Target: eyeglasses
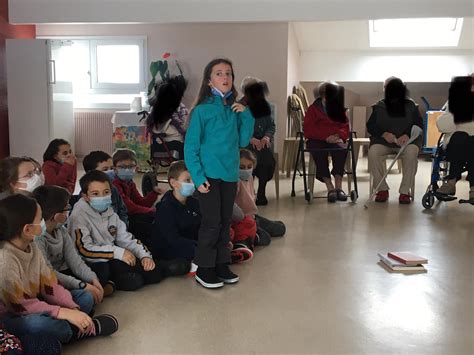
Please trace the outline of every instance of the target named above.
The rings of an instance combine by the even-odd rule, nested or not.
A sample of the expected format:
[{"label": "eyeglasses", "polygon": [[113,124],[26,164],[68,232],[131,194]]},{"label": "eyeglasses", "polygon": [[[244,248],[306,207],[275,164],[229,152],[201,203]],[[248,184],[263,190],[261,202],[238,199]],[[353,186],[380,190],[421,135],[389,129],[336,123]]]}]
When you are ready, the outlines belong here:
[{"label": "eyeglasses", "polygon": [[72,209],[71,205],[68,204],[63,210],[62,212],[70,212]]},{"label": "eyeglasses", "polygon": [[19,181],[22,180],[26,180],[31,178],[36,175],[40,175],[41,174],[41,170],[40,169],[36,169],[29,172],[25,175],[21,177],[19,177]]},{"label": "eyeglasses", "polygon": [[124,169],[134,169],[138,166],[136,164],[134,165],[117,165],[117,168]]}]

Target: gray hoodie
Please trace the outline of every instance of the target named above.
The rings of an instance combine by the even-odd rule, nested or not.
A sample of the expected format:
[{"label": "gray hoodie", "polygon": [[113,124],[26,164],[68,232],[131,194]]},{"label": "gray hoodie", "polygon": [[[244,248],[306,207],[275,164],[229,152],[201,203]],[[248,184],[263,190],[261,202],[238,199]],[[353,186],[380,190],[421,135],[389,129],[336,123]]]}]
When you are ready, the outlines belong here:
[{"label": "gray hoodie", "polygon": [[[79,255],[70,236],[66,227],[60,227],[53,231],[53,234],[46,233],[44,236],[36,237],[35,242],[43,254],[47,264],[54,270],[59,281],[66,289],[78,289],[80,282],[90,283],[97,278],[96,274],[89,268]],[[68,269],[71,271],[74,276],[61,273]]]},{"label": "gray hoodie", "polygon": [[95,210],[82,198],[75,204],[69,220],[69,231],[75,242],[76,247],[80,254],[86,261],[91,263],[98,262],[105,262],[114,259],[122,260],[125,249],[130,251],[140,260],[146,257],[152,258],[151,254],[141,242],[134,238],[134,236],[126,230],[126,225],[118,216],[111,207],[104,212],[100,213]]}]

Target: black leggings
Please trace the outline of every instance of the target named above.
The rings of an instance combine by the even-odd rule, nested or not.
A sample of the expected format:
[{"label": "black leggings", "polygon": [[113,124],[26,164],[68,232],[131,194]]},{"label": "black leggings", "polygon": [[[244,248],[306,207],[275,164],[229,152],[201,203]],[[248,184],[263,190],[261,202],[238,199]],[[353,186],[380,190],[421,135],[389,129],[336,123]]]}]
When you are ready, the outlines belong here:
[{"label": "black leggings", "polygon": [[210,184],[210,190],[207,194],[199,193],[198,197],[202,219],[198,237],[198,243],[194,262],[197,266],[210,268],[221,263],[231,263],[230,249],[227,247],[230,240],[230,231],[231,219],[237,187],[237,182],[226,182],[219,179],[207,179]]},{"label": "black leggings", "polygon": [[165,278],[165,272],[162,267],[161,268],[155,260],[156,268],[150,271],[145,271],[140,261],[137,258],[135,266],[131,266],[120,260],[114,259],[107,262],[89,263],[88,264],[97,275],[102,286],[105,286],[109,280],[113,281],[118,290],[131,291],[137,290],[146,284],[158,283]]},{"label": "black leggings", "polygon": [[466,168],[468,172],[467,180],[469,181],[471,187],[474,186],[474,137],[465,132],[455,132],[452,136],[447,147],[447,159],[450,163],[450,168],[449,179],[460,179],[463,169]]},{"label": "black leggings", "polygon": [[258,196],[265,196],[265,190],[267,182],[271,180],[274,174],[276,164],[273,151],[270,148],[266,147],[258,151],[252,147],[251,149],[255,154],[257,159],[257,163],[254,172],[255,175],[258,179]]}]

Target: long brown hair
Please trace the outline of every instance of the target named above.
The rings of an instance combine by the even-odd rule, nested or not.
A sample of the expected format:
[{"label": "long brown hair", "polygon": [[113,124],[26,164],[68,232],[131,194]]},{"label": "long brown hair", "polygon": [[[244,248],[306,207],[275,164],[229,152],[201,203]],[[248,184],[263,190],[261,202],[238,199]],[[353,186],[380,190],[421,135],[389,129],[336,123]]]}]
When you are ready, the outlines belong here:
[{"label": "long brown hair", "polygon": [[214,59],[207,64],[204,70],[202,82],[194,107],[202,103],[212,96],[211,88],[209,84],[211,77],[212,70],[215,65],[222,64],[226,64],[231,67],[232,75],[232,99],[235,100],[238,94],[238,93],[234,85],[235,75],[232,62],[230,59],[225,58],[221,57],[223,58],[218,58]]}]

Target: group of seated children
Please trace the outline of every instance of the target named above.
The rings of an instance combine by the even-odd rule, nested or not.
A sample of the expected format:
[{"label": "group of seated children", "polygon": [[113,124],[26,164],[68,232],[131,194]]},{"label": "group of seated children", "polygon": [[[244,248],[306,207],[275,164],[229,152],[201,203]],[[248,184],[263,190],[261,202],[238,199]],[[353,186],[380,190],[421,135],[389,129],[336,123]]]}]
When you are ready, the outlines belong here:
[{"label": "group of seated children", "polygon": [[[157,187],[145,197],[141,196],[133,180],[137,164],[135,153],[127,149],[118,150],[112,157],[103,151],[93,151],[83,159],[85,173],[79,181],[82,194],[73,196],[77,173],[76,160],[67,141],[55,139],[49,145],[44,155],[43,175],[39,164],[33,158],[7,158],[0,161],[0,266],[2,270],[0,278],[0,330],[2,339],[16,353],[33,348],[44,354],[59,354],[61,344],[87,337],[113,334],[118,328],[118,321],[114,316],[106,314],[93,317],[95,306],[116,290],[133,291],[147,284],[157,283],[169,276],[187,275],[194,257],[201,220],[198,200],[193,197],[195,188],[184,161],[176,161],[169,167],[168,180],[171,189],[158,201],[161,191]],[[255,245],[268,245],[271,237],[284,235],[286,226],[281,222],[274,222],[257,215],[252,173],[256,163],[254,153],[243,148],[240,161],[240,178],[233,216],[231,236],[232,261],[237,262],[252,259]]]}]

